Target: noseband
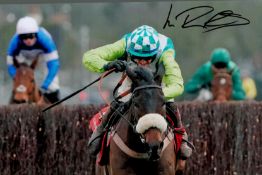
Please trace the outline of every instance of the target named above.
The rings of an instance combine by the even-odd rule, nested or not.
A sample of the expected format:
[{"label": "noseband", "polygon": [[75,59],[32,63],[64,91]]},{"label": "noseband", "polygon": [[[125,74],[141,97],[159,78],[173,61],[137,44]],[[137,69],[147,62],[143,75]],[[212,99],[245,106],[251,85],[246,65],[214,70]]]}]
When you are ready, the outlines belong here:
[{"label": "noseband", "polygon": [[162,87],[158,85],[146,85],[137,87],[133,90],[133,95],[136,91],[144,89],[153,88],[162,89]]}]

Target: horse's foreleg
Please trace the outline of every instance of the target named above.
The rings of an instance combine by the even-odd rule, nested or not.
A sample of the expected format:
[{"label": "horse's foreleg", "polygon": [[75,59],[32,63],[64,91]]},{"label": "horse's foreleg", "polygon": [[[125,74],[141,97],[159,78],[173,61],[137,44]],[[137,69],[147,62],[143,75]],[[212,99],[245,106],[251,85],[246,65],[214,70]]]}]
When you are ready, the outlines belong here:
[{"label": "horse's foreleg", "polygon": [[95,172],[97,172],[94,174],[99,175],[109,175],[107,171],[106,170],[107,167],[105,166],[101,166],[96,164],[96,168]]}]

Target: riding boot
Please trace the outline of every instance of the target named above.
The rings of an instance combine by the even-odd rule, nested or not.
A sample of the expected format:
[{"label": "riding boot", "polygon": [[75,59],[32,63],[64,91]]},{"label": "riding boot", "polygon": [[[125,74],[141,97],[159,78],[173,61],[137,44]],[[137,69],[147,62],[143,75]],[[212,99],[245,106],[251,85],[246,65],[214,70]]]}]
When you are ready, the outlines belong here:
[{"label": "riding boot", "polygon": [[[108,124],[108,123],[111,118],[115,121],[116,120],[115,117],[118,116],[119,116],[117,110],[119,111],[120,105],[120,103],[114,102],[113,101],[110,105],[110,107],[105,115],[103,115],[102,120],[100,124],[92,134],[90,138],[89,139],[88,146],[89,152],[92,156],[96,156],[100,150],[101,146],[102,139],[104,134],[106,131]],[[110,123],[112,124],[111,121]]]},{"label": "riding boot", "polygon": [[60,100],[60,92],[61,91],[57,90],[56,91],[48,93],[44,93],[44,97],[47,98],[48,101],[52,103],[54,103]]},{"label": "riding boot", "polygon": [[[192,152],[192,148],[194,148],[194,146],[188,140],[188,136],[186,132],[186,130],[183,134],[182,139],[182,141],[180,149],[180,158],[184,160],[185,160],[191,156]],[[167,112],[174,123],[176,128],[180,128],[183,127],[183,126],[180,114],[178,111],[178,110],[171,102],[167,102],[166,104],[166,108]]]}]

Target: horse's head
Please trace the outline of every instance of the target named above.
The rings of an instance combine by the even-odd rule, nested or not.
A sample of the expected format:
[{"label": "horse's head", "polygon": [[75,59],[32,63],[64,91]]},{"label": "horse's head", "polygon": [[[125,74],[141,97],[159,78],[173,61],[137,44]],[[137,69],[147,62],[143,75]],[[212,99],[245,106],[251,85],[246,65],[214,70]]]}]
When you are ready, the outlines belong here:
[{"label": "horse's head", "polygon": [[32,102],[32,96],[34,95],[36,88],[36,86],[34,76],[34,70],[37,61],[34,61],[30,66],[26,64],[23,63],[21,64],[16,61],[16,59],[14,59],[14,64],[16,68],[16,72],[15,76],[13,80],[13,93],[12,98],[13,103],[27,103]]},{"label": "horse's head", "polygon": [[211,84],[211,90],[213,95],[213,99],[214,101],[223,102],[230,100],[232,92],[232,80],[231,73],[228,72],[227,69],[221,69],[215,68],[213,65],[212,69],[214,76],[214,77]]},{"label": "horse's head", "polygon": [[162,150],[163,145],[163,141],[165,137],[165,133],[167,129],[167,123],[165,117],[165,101],[163,92],[161,87],[162,77],[164,73],[164,69],[163,65],[160,65],[155,76],[148,68],[137,66],[133,67],[131,66],[127,66],[127,74],[132,81],[132,94],[130,110],[132,117],[133,123],[136,123],[136,132],[140,134],[141,141],[146,147],[150,160],[157,160],[160,158],[160,154]]}]

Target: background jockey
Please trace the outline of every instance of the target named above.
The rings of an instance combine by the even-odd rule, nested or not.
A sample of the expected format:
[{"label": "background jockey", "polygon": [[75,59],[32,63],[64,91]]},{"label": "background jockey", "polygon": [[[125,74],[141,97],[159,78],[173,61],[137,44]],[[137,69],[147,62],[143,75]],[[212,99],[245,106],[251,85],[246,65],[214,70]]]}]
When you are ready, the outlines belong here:
[{"label": "background jockey", "polygon": [[244,90],[246,94],[246,99],[249,100],[255,100],[255,99],[257,95],[257,91],[256,84],[255,80],[251,77],[251,74],[249,70],[245,69],[243,70],[241,70],[242,84]]},{"label": "background jockey", "polygon": [[[166,101],[171,102],[176,97],[182,94],[184,89],[183,84],[183,80],[179,66],[175,59],[175,52],[173,43],[171,39],[159,33],[154,28],[144,25],[139,27],[132,32],[127,34],[121,39],[115,42],[86,52],[83,57],[83,63],[86,68],[94,72],[103,72],[115,68],[117,72],[125,70],[125,61],[131,61],[142,66],[148,66],[154,71],[159,63],[162,62],[165,69],[165,73],[163,77],[163,91]],[[101,136],[104,132],[104,128],[110,115],[109,114],[104,116],[100,125],[92,135],[89,141],[89,149],[92,155],[96,155],[100,148]],[[191,155],[192,151],[184,141],[181,147],[182,157],[185,159]],[[131,81],[127,78],[119,89],[119,93],[126,90],[130,85]],[[172,120],[178,125],[175,127],[182,127],[181,119],[179,115],[172,115]],[[173,112],[177,110],[168,103],[165,105],[173,110]],[[187,139],[186,133],[183,138]]]},{"label": "background jockey", "polygon": [[8,72],[13,79],[16,73],[16,68],[13,63],[14,57],[20,63],[26,63],[30,65],[34,59],[38,59],[39,58],[43,59],[46,64],[47,69],[45,78],[41,86],[41,89],[47,99],[52,103],[53,103],[59,100],[59,86],[58,73],[60,65],[59,60],[58,52],[57,51],[56,46],[51,36],[43,27],[39,27],[35,19],[31,17],[26,16],[18,20],[16,28],[16,32],[12,38],[9,45],[7,58]]},{"label": "background jockey", "polygon": [[230,53],[229,53],[227,49],[221,48],[216,48],[211,54],[211,60],[202,65],[196,72],[190,80],[186,83],[185,87],[185,91],[189,93],[195,93],[202,90],[202,94],[206,99],[204,100],[208,100],[212,99],[212,95],[210,91],[211,86],[211,82],[214,76],[212,69],[212,66],[215,66],[217,68],[225,68],[231,73],[232,77],[232,91],[231,98],[235,100],[244,100],[245,98],[245,93],[242,86],[242,82],[240,72],[238,66],[231,59]]}]

